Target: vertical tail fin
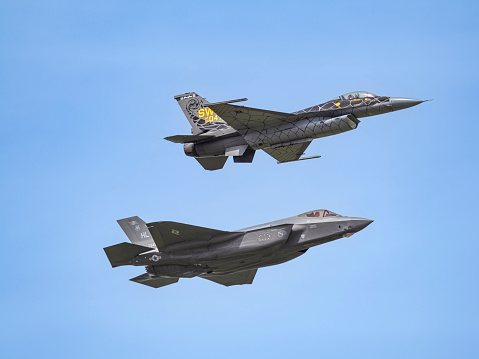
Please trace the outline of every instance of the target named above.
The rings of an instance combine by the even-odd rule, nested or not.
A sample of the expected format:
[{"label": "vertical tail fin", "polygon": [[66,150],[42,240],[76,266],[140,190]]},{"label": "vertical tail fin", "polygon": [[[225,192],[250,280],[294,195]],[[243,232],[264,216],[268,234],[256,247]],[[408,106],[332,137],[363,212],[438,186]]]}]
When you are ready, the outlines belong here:
[{"label": "vertical tail fin", "polygon": [[222,119],[207,106],[210,103],[200,96],[193,92],[182,94],[174,97],[177,101],[191,125],[192,127],[192,132],[194,135],[214,130],[225,129],[229,127]]},{"label": "vertical tail fin", "polygon": [[128,237],[132,243],[145,247],[156,248],[156,246],[146,224],[143,220],[136,216],[123,219],[117,221],[120,226]]}]

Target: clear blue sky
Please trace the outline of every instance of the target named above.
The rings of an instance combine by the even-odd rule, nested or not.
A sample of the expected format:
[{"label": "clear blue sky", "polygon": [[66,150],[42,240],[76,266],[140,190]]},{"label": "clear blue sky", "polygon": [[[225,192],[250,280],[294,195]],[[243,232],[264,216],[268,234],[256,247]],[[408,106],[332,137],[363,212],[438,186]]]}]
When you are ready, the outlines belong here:
[{"label": "clear blue sky", "polygon": [[[0,357],[5,358],[297,358],[473,358],[479,350],[478,219],[478,44],[477,1],[352,1],[330,2],[304,1],[187,1],[17,1],[0,3],[0,31],[1,207],[2,229]],[[259,270],[253,285],[227,288],[201,279],[180,280],[178,284],[157,290],[127,281],[143,272],[143,268],[111,268],[102,248],[127,240],[115,220],[137,214],[146,221],[171,220],[230,231],[320,208],[326,208],[345,215],[373,218],[375,223],[353,237],[314,248],[304,256],[283,265]],[[249,97],[248,106],[288,112],[308,107],[353,90],[366,90],[377,94],[435,100],[404,111],[364,119],[355,131],[315,141],[306,153],[323,155],[321,159],[280,165],[264,153],[258,153],[252,165],[227,164],[222,171],[206,172],[193,159],[185,157],[181,146],[163,140],[165,136],[189,133],[189,124],[172,96],[193,90],[213,101]]]}]

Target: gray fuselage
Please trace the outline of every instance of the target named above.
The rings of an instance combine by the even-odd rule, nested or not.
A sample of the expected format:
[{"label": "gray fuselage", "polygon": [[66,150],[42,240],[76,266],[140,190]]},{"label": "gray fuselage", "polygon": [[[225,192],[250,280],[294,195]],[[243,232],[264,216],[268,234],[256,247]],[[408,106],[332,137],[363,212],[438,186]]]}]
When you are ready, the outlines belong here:
[{"label": "gray fuselage", "polygon": [[296,216],[232,232],[212,238],[206,242],[196,242],[192,240],[165,248],[160,251],[156,250],[136,256],[131,264],[138,266],[146,266],[149,273],[161,276],[191,277],[206,273],[222,274],[279,264],[295,258],[303,254],[308,248],[338,239],[360,231],[373,221],[362,218],[337,216],[314,218],[316,217],[302,217]]}]

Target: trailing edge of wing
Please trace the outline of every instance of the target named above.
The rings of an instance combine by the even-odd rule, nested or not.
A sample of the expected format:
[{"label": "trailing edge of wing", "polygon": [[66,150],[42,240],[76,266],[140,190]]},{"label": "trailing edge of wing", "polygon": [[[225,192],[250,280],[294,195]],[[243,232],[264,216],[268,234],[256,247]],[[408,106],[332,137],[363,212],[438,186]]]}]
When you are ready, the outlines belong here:
[{"label": "trailing edge of wing", "polygon": [[184,143],[199,142],[207,140],[214,137],[215,136],[201,135],[173,135],[175,136],[171,136],[164,138],[167,140],[174,143]]},{"label": "trailing edge of wing", "polygon": [[252,284],[256,274],[257,269],[253,269],[251,270],[236,272],[230,274],[220,275],[208,275],[200,276],[203,278],[225,286],[239,285],[248,284]]},{"label": "trailing edge of wing", "polygon": [[172,284],[178,282],[179,278],[162,277],[154,276],[151,275],[147,273],[130,279],[131,281],[146,285],[155,288],[157,288]]}]

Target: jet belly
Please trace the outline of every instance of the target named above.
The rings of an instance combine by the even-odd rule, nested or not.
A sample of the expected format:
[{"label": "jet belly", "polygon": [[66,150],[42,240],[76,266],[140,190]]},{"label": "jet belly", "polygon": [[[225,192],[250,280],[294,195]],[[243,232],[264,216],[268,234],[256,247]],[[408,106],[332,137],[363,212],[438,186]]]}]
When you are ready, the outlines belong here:
[{"label": "jet belly", "polygon": [[293,144],[297,141],[307,139],[311,139],[329,136],[352,130],[356,128],[360,121],[354,116],[349,114],[332,118],[326,117],[319,117],[307,118],[294,122],[288,122],[276,127],[272,127],[258,132],[247,133],[244,137],[246,141],[253,149],[260,149],[269,147],[280,144]]},{"label": "jet belly", "polygon": [[190,143],[185,144],[184,148],[186,156],[197,157],[206,157],[225,156],[227,149],[232,148],[237,146],[248,145],[242,136],[238,135],[235,135],[230,137],[220,137],[207,141],[194,144]]}]

